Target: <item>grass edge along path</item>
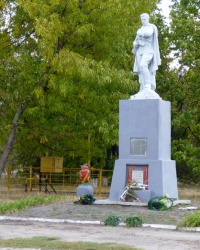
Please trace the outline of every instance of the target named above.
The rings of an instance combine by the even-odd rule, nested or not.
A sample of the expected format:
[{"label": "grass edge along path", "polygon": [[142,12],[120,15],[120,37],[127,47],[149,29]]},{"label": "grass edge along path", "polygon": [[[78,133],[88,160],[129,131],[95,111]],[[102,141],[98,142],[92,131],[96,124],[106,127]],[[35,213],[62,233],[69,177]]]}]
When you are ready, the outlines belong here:
[{"label": "grass edge along path", "polygon": [[10,213],[12,212],[21,211],[31,206],[42,205],[43,205],[56,202],[59,201],[66,201],[67,199],[66,195],[47,195],[49,196],[44,195],[40,196],[29,197],[22,199],[14,201],[4,202],[0,204],[0,214]]},{"label": "grass edge along path", "polygon": [[[60,195],[36,195],[38,196],[23,198],[18,200],[0,203],[0,214],[12,213],[13,212],[20,211],[24,210],[29,207],[32,206],[44,205],[57,202],[59,201],[63,201],[72,200],[73,198],[72,196]],[[198,211],[196,211],[182,219],[178,224],[177,226],[180,227],[185,227],[183,226],[190,227],[199,227],[200,225],[200,213],[199,208],[198,206]]]},{"label": "grass edge along path", "polygon": [[186,215],[177,225],[177,227],[182,228],[180,227],[184,227],[191,228],[200,227],[200,211],[198,210],[199,211],[195,211],[190,214]]},{"label": "grass edge along path", "polygon": [[137,248],[130,246],[121,244],[111,243],[101,243],[81,242],[68,242],[59,240],[59,238],[55,237],[33,237],[28,239],[20,238],[6,239],[0,240],[0,245],[1,247],[22,248],[34,248],[43,249],[66,250],[68,249],[73,250],[81,249],[82,250],[87,250],[91,249],[100,250],[142,250],[141,248]]}]

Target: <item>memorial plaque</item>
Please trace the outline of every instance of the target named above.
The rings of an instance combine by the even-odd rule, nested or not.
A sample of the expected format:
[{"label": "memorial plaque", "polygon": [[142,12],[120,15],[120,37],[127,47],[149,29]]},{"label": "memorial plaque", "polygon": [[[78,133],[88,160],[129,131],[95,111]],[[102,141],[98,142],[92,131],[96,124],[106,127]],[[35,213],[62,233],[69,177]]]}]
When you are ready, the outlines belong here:
[{"label": "memorial plaque", "polygon": [[131,152],[131,155],[138,156],[146,156],[147,154],[147,139],[145,138],[131,138],[130,148]]},{"label": "memorial plaque", "polygon": [[140,184],[143,184],[144,182],[144,172],[142,171],[132,170],[132,181],[133,179],[136,183]]},{"label": "memorial plaque", "polygon": [[148,185],[148,165],[128,165],[127,168],[127,182],[130,183],[133,181],[137,182],[139,184],[143,184]]}]

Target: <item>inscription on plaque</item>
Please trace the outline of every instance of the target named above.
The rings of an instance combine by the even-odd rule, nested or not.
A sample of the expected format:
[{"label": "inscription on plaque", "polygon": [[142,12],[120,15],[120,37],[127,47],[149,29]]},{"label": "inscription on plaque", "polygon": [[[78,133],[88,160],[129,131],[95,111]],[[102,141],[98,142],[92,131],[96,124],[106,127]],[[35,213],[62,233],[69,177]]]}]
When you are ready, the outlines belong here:
[{"label": "inscription on plaque", "polygon": [[143,184],[144,180],[144,172],[142,171],[133,170],[132,173],[132,181],[133,179],[136,183]]},{"label": "inscription on plaque", "polygon": [[130,148],[131,154],[131,155],[138,156],[146,156],[147,154],[147,138],[131,138]]}]

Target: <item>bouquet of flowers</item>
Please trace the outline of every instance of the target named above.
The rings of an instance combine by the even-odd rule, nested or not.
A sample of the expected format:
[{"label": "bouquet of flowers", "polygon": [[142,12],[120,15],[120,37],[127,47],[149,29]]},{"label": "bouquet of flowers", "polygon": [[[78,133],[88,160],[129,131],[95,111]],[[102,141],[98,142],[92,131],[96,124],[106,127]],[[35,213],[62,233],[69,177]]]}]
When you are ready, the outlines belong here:
[{"label": "bouquet of flowers", "polygon": [[134,190],[144,190],[148,189],[148,185],[142,184],[140,184],[136,182],[133,179],[133,181],[127,184],[125,188],[125,190],[121,196],[120,197],[120,201],[130,202],[131,201],[141,202],[139,198],[138,198],[134,192]]}]

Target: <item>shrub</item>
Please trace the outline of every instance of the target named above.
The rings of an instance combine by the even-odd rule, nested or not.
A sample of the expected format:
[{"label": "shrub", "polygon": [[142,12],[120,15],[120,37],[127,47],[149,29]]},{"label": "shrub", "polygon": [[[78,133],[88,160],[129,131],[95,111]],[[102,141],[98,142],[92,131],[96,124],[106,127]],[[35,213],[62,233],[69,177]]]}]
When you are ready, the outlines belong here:
[{"label": "shrub", "polygon": [[121,221],[120,217],[116,215],[109,215],[104,221],[104,225],[107,226],[118,226]]},{"label": "shrub", "polygon": [[179,222],[177,226],[180,227],[199,227],[200,225],[200,211],[195,211],[197,212],[193,212],[192,214],[187,215],[185,219],[184,219],[180,222]]},{"label": "shrub", "polygon": [[80,198],[80,199],[79,203],[85,205],[92,205],[94,203],[95,199],[93,196],[94,195],[87,194],[86,195],[82,195]]},{"label": "shrub", "polygon": [[127,227],[138,227],[142,226],[143,223],[142,218],[141,218],[137,216],[131,216],[127,217],[124,221],[125,222]]}]

